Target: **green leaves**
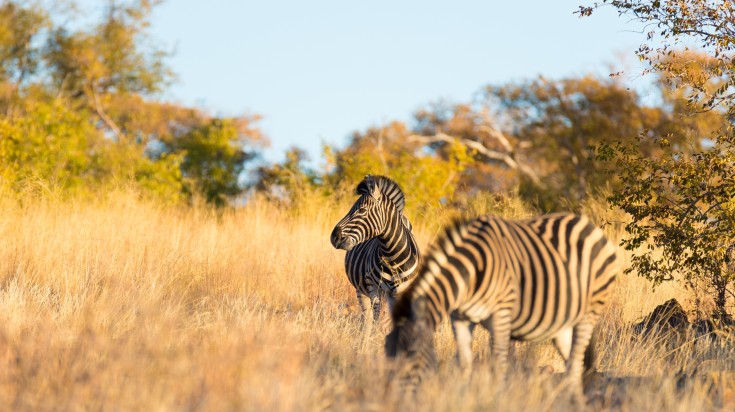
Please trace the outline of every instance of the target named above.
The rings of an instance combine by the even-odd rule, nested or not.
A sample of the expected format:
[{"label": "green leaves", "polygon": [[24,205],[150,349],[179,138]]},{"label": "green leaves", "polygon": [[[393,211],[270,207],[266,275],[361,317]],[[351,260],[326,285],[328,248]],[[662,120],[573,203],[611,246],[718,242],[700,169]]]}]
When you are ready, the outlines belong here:
[{"label": "green leaves", "polygon": [[257,117],[215,118],[198,109],[155,101],[154,96],[167,86],[172,76],[164,61],[167,54],[152,44],[146,33],[153,6],[160,1],[110,1],[100,21],[84,25],[74,24],[73,2],[46,10],[43,3],[8,0],[0,4],[0,111],[4,117],[0,118],[0,183],[20,193],[37,186],[66,193],[92,192],[114,185],[134,186],[144,196],[160,197],[170,203],[184,202],[200,196],[210,203],[221,206],[242,192],[243,188],[239,181],[245,163],[254,157],[254,147],[266,140],[254,126]]},{"label": "green leaves", "polygon": [[[622,183],[619,191],[609,198],[611,203],[627,212],[633,218],[625,228],[629,236],[622,241],[623,248],[634,252],[629,272],[633,270],[657,284],[663,281],[678,278],[691,287],[704,287],[713,290],[719,295],[724,294],[724,287],[731,287],[735,281],[735,274],[723,264],[725,251],[735,243],[735,216],[733,202],[735,190],[735,152],[731,144],[715,143],[713,147],[690,154],[669,150],[654,158],[645,157],[641,152],[627,148],[608,146],[598,150],[603,157],[613,157]],[[724,305],[724,301],[719,301],[717,305]]]},{"label": "green leaves", "polygon": [[[661,2],[657,0],[615,0],[603,2],[613,6],[620,14],[651,27],[655,26],[656,30],[650,31],[645,43],[640,46],[637,53],[641,60],[647,62],[652,71],[665,74],[675,79],[680,78],[682,82],[677,87],[691,87],[691,96],[697,95],[690,103],[700,105],[702,110],[724,110],[735,115],[734,96],[725,84],[735,78],[735,62],[732,58],[735,50],[735,4],[730,0],[714,2],[706,0],[691,0],[671,2]],[[694,43],[700,50],[706,50],[711,59],[699,69],[695,77],[681,62],[687,59],[680,59],[686,52],[676,56],[672,49]],[[593,7],[580,7],[580,16],[590,15],[592,10],[603,5],[596,3]]]},{"label": "green leaves", "polygon": [[137,93],[143,95],[148,95],[161,91],[171,78],[173,73],[163,64],[166,53],[150,45],[145,36],[145,31],[151,11],[149,2],[136,2],[131,5],[123,5],[116,2],[110,2],[105,18],[98,24],[87,30],[70,31],[66,26],[58,26],[53,29],[45,50],[45,59],[56,89],[70,96],[84,96],[89,106],[93,108],[95,95],[103,95],[109,93]]},{"label": "green leaves", "polygon": [[74,188],[95,180],[97,176],[91,166],[97,162],[97,158],[105,154],[100,137],[84,116],[69,110],[59,103],[36,103],[27,106],[24,115],[15,117],[0,119],[0,174],[5,182],[15,189],[20,189],[32,181],[42,180],[52,186],[60,188]]},{"label": "green leaves", "polygon": [[335,154],[334,175],[329,178],[334,184],[343,179],[350,182],[359,182],[366,174],[385,175],[396,181],[406,191],[406,195],[416,207],[431,208],[453,200],[463,172],[474,163],[473,152],[464,145],[457,142],[444,144],[432,149],[410,139],[411,133],[402,122],[394,122],[382,128],[372,128],[363,134],[355,134],[352,143],[344,150]]},{"label": "green leaves", "polygon": [[[605,0],[623,15],[655,28],[636,52],[640,59],[648,63],[647,73],[656,73],[667,87],[663,96],[682,113],[709,113],[704,117],[691,123],[698,132],[691,137],[703,140],[701,146],[692,145],[690,149],[674,143],[687,132],[675,126],[666,134],[650,139],[662,149],[656,156],[646,156],[641,148],[647,139],[643,138],[637,146],[603,145],[597,148],[598,158],[614,161],[621,180],[620,191],[610,197],[610,201],[627,212],[632,218],[626,229],[630,236],[623,240],[623,247],[634,252],[631,269],[656,283],[675,278],[692,288],[703,288],[713,293],[718,316],[727,316],[726,306],[727,294],[735,285],[735,267],[729,263],[731,252],[735,246],[735,216],[733,202],[735,191],[735,131],[732,120],[735,115],[735,95],[732,91],[735,77],[735,7],[731,1],[713,2],[705,0],[662,2],[655,0]],[[694,45],[701,52],[675,51],[681,44]],[[589,8],[580,7],[580,15],[588,15],[601,4]]]},{"label": "green leaves", "polygon": [[39,37],[42,30],[49,26],[49,18],[44,10],[34,5],[28,5],[24,7],[14,2],[3,2],[0,7],[0,82],[7,81],[23,83],[26,78],[36,73],[40,64],[41,50],[33,46],[33,42]]},{"label": "green leaves", "polygon": [[254,157],[254,153],[248,152],[243,148],[244,141],[236,126],[235,119],[211,119],[170,142],[169,152],[182,155],[181,170],[187,181],[187,188],[190,193],[198,193],[204,196],[206,201],[217,206],[224,206],[228,198],[238,195],[243,189],[238,180],[246,162]]},{"label": "green leaves", "polygon": [[[568,198],[572,204],[581,204],[588,192],[609,185],[615,191],[621,184],[616,172],[622,166],[615,162],[618,155],[628,156],[633,148],[640,150],[644,158],[651,158],[667,150],[677,150],[687,153],[700,147],[705,138],[725,122],[720,113],[694,113],[681,103],[679,95],[670,91],[662,83],[654,83],[664,103],[660,107],[644,105],[636,94],[615,78],[602,79],[587,76],[554,81],[543,78],[519,84],[487,88],[487,98],[492,102],[496,102],[512,120],[514,139],[520,143],[516,145],[530,148],[520,153],[531,162],[547,184],[546,192],[551,199]],[[529,196],[539,196],[540,188],[529,190]],[[549,202],[542,209],[552,209],[559,206]]]}]

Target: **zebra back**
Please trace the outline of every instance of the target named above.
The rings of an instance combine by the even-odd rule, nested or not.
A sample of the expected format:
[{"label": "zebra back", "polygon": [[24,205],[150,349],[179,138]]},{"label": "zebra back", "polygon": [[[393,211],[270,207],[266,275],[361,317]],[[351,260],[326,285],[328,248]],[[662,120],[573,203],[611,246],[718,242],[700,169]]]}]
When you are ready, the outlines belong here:
[{"label": "zebra back", "polygon": [[[427,309],[434,325],[450,312],[458,311],[478,322],[502,306],[513,302],[514,328],[524,330],[530,326],[536,330],[546,321],[561,320],[572,322],[582,313],[588,310],[599,312],[599,305],[606,303],[607,293],[617,271],[615,247],[600,230],[583,217],[569,214],[553,214],[525,221],[508,221],[490,216],[481,217],[468,222],[456,221],[449,226],[427,252],[416,280],[406,292],[406,299],[424,294],[429,300]],[[549,333],[521,333],[517,338],[544,339]]]}]

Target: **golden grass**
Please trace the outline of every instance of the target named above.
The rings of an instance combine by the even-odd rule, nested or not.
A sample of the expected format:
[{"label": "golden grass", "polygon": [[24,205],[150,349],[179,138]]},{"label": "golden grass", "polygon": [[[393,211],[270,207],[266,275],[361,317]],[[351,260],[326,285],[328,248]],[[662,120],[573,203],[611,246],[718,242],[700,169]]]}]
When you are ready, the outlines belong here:
[{"label": "golden grass", "polygon": [[[135,195],[120,192],[95,201],[0,201],[0,408],[7,410],[397,410],[407,402],[386,386],[388,364],[382,354],[382,334],[388,330],[388,320],[368,341],[363,343],[354,293],[343,272],[344,252],[332,249],[328,233],[346,210],[318,204],[287,213],[258,200],[234,211],[218,214],[203,208],[176,209],[139,200]],[[719,345],[694,340],[672,349],[648,340],[634,339],[628,324],[671,296],[686,299],[686,293],[668,285],[651,294],[648,284],[634,277],[621,277],[616,287],[615,300],[604,320],[600,344],[600,368],[619,379],[601,386],[591,403],[593,409],[689,411],[726,408],[734,402],[733,376],[735,357],[732,338]],[[437,336],[440,370],[422,389],[421,410],[565,410],[571,406],[557,378],[538,372],[536,365],[550,365],[560,372],[562,364],[549,345],[515,345],[515,365],[506,381],[488,374],[487,332],[475,332],[476,373],[471,382],[461,384],[453,361],[454,343],[446,324]],[[675,372],[697,369],[722,374],[708,381],[693,380],[677,390]],[[416,227],[423,246],[437,233],[437,222],[418,221]],[[522,214],[522,209],[512,205],[508,214]]]}]

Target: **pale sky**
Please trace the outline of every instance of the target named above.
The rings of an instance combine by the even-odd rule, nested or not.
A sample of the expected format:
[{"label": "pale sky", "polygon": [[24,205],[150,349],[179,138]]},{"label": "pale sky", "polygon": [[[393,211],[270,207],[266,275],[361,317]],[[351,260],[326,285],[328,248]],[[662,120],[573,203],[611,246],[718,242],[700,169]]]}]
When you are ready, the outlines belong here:
[{"label": "pale sky", "polygon": [[263,153],[266,161],[280,161],[286,148],[297,145],[308,150],[315,162],[319,161],[322,142],[344,146],[351,132],[395,120],[410,121],[413,111],[433,101],[467,102],[485,85],[519,81],[541,75],[550,78],[596,73],[607,76],[611,64],[616,68],[635,61],[633,52],[645,37],[611,9],[602,10],[583,20],[572,14],[584,0],[492,1],[430,1],[424,0],[308,1],[169,0],[155,11],[150,32],[156,43],[176,52],[168,62],[179,78],[163,98],[205,108],[217,115],[234,115],[246,112],[263,115],[260,126],[273,144]]}]

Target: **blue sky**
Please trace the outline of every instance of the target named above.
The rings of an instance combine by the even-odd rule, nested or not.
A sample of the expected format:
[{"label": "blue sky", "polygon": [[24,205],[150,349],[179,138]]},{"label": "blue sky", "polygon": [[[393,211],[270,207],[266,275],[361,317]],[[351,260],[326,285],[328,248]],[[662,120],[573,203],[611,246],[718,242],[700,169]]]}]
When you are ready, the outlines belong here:
[{"label": "blue sky", "polygon": [[220,116],[254,112],[263,116],[260,126],[273,143],[263,154],[267,161],[279,161],[287,148],[294,145],[306,148],[318,163],[322,142],[344,146],[351,132],[397,119],[407,121],[416,109],[438,99],[466,103],[483,85],[507,83],[541,75],[552,78],[593,73],[604,75],[634,61],[633,51],[644,38],[611,9],[599,11],[584,20],[572,14],[584,0],[494,2],[488,1],[320,1],[169,0],[156,10],[152,19],[151,35],[158,45],[175,52],[168,62],[179,78],[163,98],[202,107]]}]

